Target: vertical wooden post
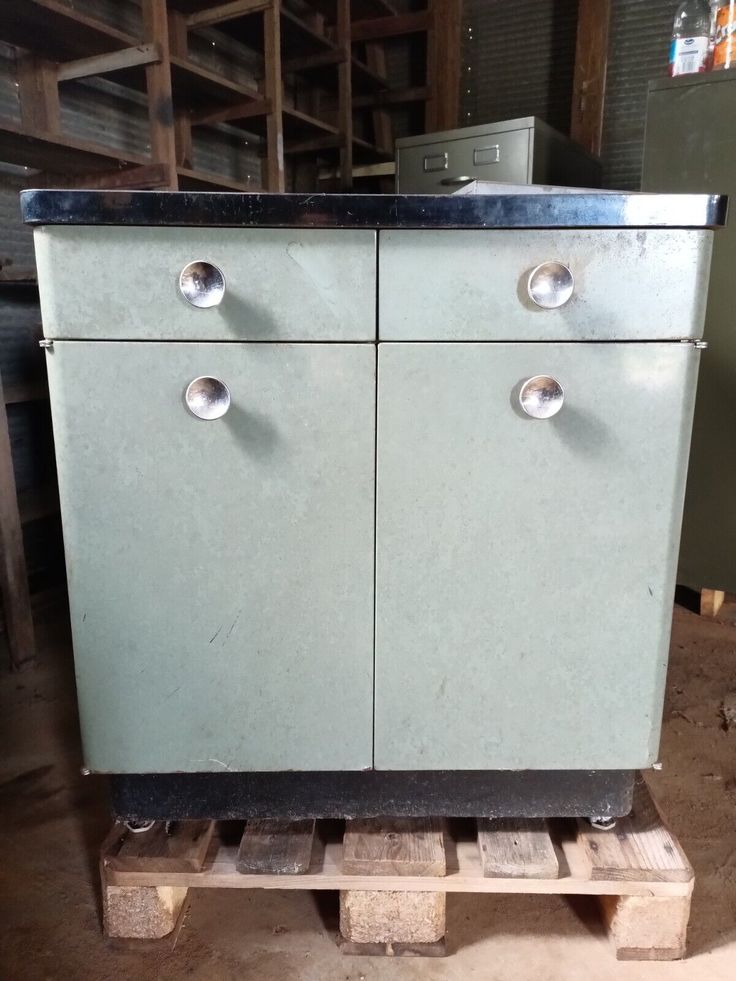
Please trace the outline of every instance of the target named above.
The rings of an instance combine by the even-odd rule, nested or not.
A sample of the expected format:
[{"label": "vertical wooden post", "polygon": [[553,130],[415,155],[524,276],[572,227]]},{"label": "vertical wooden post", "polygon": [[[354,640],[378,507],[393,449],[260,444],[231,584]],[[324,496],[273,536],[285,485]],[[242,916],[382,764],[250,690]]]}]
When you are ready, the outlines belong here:
[{"label": "vertical wooden post", "polygon": [[425,110],[425,126],[427,133],[455,128],[459,123],[461,58],[462,0],[429,0],[430,25],[427,35],[427,76],[428,98]]},{"label": "vertical wooden post", "polygon": [[167,11],[166,0],[142,0],[144,40],[159,45],[160,61],[146,66],[146,74],[151,152],[152,162],[163,164],[167,172],[167,183],[169,188],[176,190],[178,186],[176,167],[176,150]]},{"label": "vertical wooden post", "polygon": [[[374,131],[375,144],[380,149],[393,152],[393,132],[391,116],[390,112],[384,108],[378,107],[372,111],[372,116]],[[366,43],[366,57],[368,67],[382,77],[386,77],[386,67],[385,48],[382,41]]]},{"label": "vertical wooden post", "polygon": [[611,0],[579,0],[576,52],[570,134],[573,139],[594,155],[600,155],[602,142],[603,120],[611,11]]},{"label": "vertical wooden post", "polygon": [[345,190],[352,189],[353,151],[352,65],[351,18],[350,0],[337,0],[336,38],[341,57],[338,69],[338,125],[341,140],[340,157],[340,189]]},{"label": "vertical wooden post", "polygon": [[22,123],[25,128],[50,134],[58,134],[60,130],[60,111],[57,72],[56,64],[30,54],[18,56],[17,65],[17,79]]},{"label": "vertical wooden post", "polygon": [[[176,149],[176,164],[191,170],[193,166],[193,156],[191,114],[189,108],[180,108],[174,105],[174,130]],[[183,58],[188,58],[188,30],[186,18],[181,12],[174,10],[168,10],[168,25],[169,47],[170,54]]]},{"label": "vertical wooden post", "polygon": [[11,666],[16,669],[29,665],[35,657],[35,640],[21,523],[19,512],[7,416],[1,379],[0,381],[0,575],[2,590],[4,615],[10,653]]},{"label": "vertical wooden post", "polygon": [[272,0],[271,5],[264,10],[264,97],[270,101],[271,108],[267,118],[267,143],[266,186],[269,192],[283,192],[285,188],[284,150],[283,145],[283,85],[281,65],[280,18],[281,0]]}]

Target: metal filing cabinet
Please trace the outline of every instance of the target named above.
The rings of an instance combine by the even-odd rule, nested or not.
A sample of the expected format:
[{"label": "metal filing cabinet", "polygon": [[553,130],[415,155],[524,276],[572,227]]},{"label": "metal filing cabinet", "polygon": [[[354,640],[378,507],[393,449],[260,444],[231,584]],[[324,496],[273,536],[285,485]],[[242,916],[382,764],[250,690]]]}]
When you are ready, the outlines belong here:
[{"label": "metal filing cabinet", "polygon": [[597,188],[600,184],[600,163],[582,148],[535,116],[515,119],[396,140],[396,192],[424,194],[450,194],[473,179],[521,184],[543,184]]},{"label": "metal filing cabinet", "polygon": [[475,815],[622,814],[630,807],[633,771],[656,760],[682,499],[713,227],[723,222],[725,199],[704,196],[592,195],[406,197],[57,192],[25,193],[23,210],[35,233],[62,505],[85,761],[90,770],[111,773],[115,811],[128,818],[444,813]]},{"label": "metal filing cabinet", "polygon": [[[693,435],[692,457],[688,475],[678,581],[691,587],[736,591],[736,513],[733,506],[733,490],[736,483],[736,340],[733,294],[733,273],[736,260],[736,227],[731,224],[715,242],[704,337],[710,346],[699,381]],[[736,77],[731,71],[650,82],[642,182],[645,191],[736,191],[736,158],[734,154],[734,121],[736,117]]]}]

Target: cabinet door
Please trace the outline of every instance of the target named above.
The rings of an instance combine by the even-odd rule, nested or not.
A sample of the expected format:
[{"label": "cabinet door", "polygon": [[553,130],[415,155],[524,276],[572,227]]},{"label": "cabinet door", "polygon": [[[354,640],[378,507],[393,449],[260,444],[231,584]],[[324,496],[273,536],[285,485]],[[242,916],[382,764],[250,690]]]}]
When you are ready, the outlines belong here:
[{"label": "cabinet door", "polygon": [[[362,769],[372,764],[372,739],[375,348],[371,345],[180,344],[57,341],[48,357],[86,766],[96,771],[133,772]],[[230,390],[230,408],[220,419],[198,419],[186,408],[185,389],[198,375],[222,380]]]},{"label": "cabinet door", "polygon": [[[375,764],[378,769],[583,769],[644,767],[656,759],[672,607],[675,567],[698,352],[689,344],[654,342],[610,344],[497,343],[437,344],[387,343],[379,347],[376,615]],[[526,415],[519,402],[522,382],[540,374],[555,378],[565,393],[559,414],[543,420]]]}]

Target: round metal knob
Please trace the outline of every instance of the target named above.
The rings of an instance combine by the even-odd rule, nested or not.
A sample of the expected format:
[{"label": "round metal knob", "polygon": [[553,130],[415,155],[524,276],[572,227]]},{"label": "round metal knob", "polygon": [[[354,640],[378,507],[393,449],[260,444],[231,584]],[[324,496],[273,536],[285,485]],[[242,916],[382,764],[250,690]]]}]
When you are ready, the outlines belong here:
[{"label": "round metal knob", "polygon": [[208,308],[218,305],[223,299],[225,292],[225,280],[223,272],[214,264],[204,261],[194,261],[185,266],[180,273],[179,282],[179,289],[186,300],[194,306],[201,308]]},{"label": "round metal knob", "polygon": [[574,286],[574,278],[570,269],[560,261],[548,261],[537,266],[529,275],[527,286],[528,293],[532,301],[540,307],[546,309],[552,309],[560,307],[567,303],[573,294]]},{"label": "round metal knob", "polygon": [[187,407],[192,414],[198,418],[206,420],[213,420],[223,417],[228,410],[231,402],[230,391],[223,381],[210,376],[201,376],[190,382],[185,393],[185,400]]},{"label": "round metal knob", "polygon": [[544,375],[538,375],[527,380],[520,389],[519,398],[522,410],[531,417],[537,419],[547,419],[553,417],[561,410],[564,400],[564,391],[561,385],[554,378]]}]

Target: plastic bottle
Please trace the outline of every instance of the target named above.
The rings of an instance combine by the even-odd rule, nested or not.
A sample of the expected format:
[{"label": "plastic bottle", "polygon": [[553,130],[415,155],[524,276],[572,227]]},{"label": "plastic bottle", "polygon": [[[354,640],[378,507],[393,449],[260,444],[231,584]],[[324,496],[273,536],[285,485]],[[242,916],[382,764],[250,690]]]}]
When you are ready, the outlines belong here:
[{"label": "plastic bottle", "polygon": [[711,22],[711,12],[708,0],[684,0],[679,6],[675,17],[670,52],[670,75],[675,76],[706,71],[707,67]]},{"label": "plastic bottle", "polygon": [[736,0],[717,0],[715,14],[715,30],[713,60],[713,70],[721,70],[736,67]]}]

